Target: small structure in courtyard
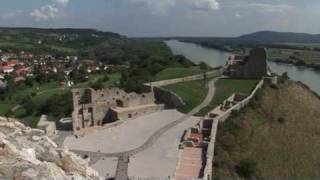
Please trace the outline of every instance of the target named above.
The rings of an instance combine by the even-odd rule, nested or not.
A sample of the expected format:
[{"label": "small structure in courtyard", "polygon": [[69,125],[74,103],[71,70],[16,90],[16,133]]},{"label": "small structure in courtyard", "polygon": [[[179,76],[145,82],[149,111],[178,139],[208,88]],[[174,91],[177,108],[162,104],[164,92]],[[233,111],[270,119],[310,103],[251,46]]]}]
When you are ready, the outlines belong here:
[{"label": "small structure in courtyard", "polygon": [[118,120],[122,120],[133,119],[139,116],[149,114],[163,109],[163,104],[157,104],[155,97],[153,92],[139,94],[132,92],[133,93],[128,93],[118,88],[114,88],[98,90],[95,90],[91,88],[87,88],[85,89],[73,89],[73,105],[74,109],[72,115],[73,127],[73,131],[76,132],[87,128],[103,126],[104,124],[114,122]]},{"label": "small structure in courtyard", "polygon": [[267,73],[267,54],[266,49],[262,48],[257,48],[252,50],[251,50],[249,55],[247,56],[234,55],[230,56],[225,67],[223,74],[232,78],[242,78],[255,79],[259,79],[266,75]]}]

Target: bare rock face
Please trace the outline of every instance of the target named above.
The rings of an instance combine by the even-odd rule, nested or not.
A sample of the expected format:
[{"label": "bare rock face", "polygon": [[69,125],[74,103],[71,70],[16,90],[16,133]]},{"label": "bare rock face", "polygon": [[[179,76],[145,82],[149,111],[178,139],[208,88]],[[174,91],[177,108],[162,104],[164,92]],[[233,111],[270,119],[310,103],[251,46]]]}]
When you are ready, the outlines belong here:
[{"label": "bare rock face", "polygon": [[58,149],[56,144],[48,138],[42,130],[33,129],[26,127],[15,119],[9,119],[0,117],[0,179],[29,180],[37,179],[42,180],[98,180],[99,178],[98,173],[89,167],[86,161],[74,154],[65,150]]}]

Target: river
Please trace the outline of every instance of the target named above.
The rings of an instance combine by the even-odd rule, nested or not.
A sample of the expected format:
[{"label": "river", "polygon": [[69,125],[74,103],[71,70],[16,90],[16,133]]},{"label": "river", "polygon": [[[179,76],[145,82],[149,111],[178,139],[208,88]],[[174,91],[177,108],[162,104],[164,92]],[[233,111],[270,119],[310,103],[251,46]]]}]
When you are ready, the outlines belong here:
[{"label": "river", "polygon": [[[174,54],[184,55],[189,59],[196,63],[198,63],[202,61],[213,67],[224,65],[229,57],[230,53],[224,52],[218,50],[207,48],[191,43],[186,43],[175,40],[166,41],[166,43],[171,49]],[[267,62],[272,71],[276,73],[281,74],[284,72],[288,72],[289,77],[294,80],[303,82],[307,85],[313,90],[320,94],[320,73],[307,68],[301,67],[297,67],[292,65],[275,63],[273,62]]]}]

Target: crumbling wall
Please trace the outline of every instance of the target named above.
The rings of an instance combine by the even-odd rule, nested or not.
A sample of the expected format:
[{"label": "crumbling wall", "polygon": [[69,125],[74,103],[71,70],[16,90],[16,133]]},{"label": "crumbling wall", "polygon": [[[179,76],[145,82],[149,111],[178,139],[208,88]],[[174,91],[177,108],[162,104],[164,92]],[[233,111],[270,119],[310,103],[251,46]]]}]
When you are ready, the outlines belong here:
[{"label": "crumbling wall", "polygon": [[[212,119],[213,123],[211,131],[211,136],[206,155],[206,165],[204,171],[204,177],[203,179],[207,180],[211,180],[212,178],[212,173],[213,169],[212,168],[212,164],[214,160],[214,150],[216,138],[216,136],[218,129],[218,123],[222,123],[230,117],[232,112],[236,110],[237,111],[241,110],[243,108],[247,105],[248,105],[259,89],[261,89],[264,83],[264,80],[261,80],[256,86],[249,96],[244,99],[240,102],[239,102],[235,105],[218,116]],[[208,117],[210,117],[210,113],[209,112]]]}]

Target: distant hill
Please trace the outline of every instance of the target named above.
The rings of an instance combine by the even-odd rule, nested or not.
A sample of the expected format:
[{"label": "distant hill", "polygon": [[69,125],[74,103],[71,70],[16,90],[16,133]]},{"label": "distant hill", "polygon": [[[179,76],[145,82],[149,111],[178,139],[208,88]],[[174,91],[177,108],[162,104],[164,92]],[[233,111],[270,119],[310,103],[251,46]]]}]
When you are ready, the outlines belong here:
[{"label": "distant hill", "polygon": [[88,50],[94,49],[98,46],[104,45],[110,47],[115,48],[115,46],[121,44],[125,44],[128,42],[128,38],[119,34],[111,32],[107,32],[91,29],[64,28],[60,29],[53,29],[31,28],[12,28],[0,27],[0,49],[6,50],[10,49],[10,50],[15,52],[23,50],[32,52],[38,54],[44,53],[48,53],[59,56],[68,55],[76,55],[87,54]]},{"label": "distant hill", "polygon": [[261,43],[320,43],[320,34],[313,34],[301,33],[285,32],[265,31],[260,31],[254,33],[243,35],[234,39],[237,39],[241,41],[251,41]]},{"label": "distant hill", "polygon": [[173,37],[161,38],[164,39],[175,39],[183,41],[188,42],[196,43],[207,47],[211,47],[218,48],[218,46],[229,44],[236,45],[240,44],[241,45],[269,44],[290,43],[320,43],[320,34],[313,34],[301,33],[287,32],[265,31],[258,31],[258,32],[247,34],[237,37]]}]

